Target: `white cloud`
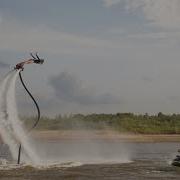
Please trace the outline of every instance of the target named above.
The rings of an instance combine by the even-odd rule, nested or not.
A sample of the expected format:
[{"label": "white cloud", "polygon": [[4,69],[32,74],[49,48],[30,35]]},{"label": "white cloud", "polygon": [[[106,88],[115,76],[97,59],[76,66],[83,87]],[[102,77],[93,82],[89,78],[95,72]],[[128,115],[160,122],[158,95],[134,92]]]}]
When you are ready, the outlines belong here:
[{"label": "white cloud", "polygon": [[122,3],[125,9],[129,12],[139,12],[143,13],[144,17],[151,23],[162,27],[171,28],[175,28],[180,27],[180,1],[178,0],[103,0],[104,4],[106,7],[110,7],[119,3]]}]

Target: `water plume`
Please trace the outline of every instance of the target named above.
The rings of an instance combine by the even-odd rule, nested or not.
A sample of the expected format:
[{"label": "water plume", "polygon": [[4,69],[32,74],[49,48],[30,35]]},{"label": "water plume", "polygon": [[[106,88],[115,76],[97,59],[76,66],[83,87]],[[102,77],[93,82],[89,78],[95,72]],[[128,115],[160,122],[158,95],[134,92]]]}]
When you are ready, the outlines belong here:
[{"label": "water plume", "polygon": [[20,143],[21,143],[23,150],[23,152],[22,157],[24,162],[29,163],[37,164],[39,161],[38,157],[35,152],[30,143],[30,140],[25,131],[22,123],[19,119],[17,111],[17,108],[15,94],[15,85],[17,77],[18,77],[19,71],[12,71],[6,76],[0,85],[0,119],[1,117],[0,124],[0,130],[3,141],[8,145],[13,158],[15,160],[17,159],[18,149]]},{"label": "water plume", "polygon": [[7,115],[6,104],[6,100],[5,98],[7,94],[5,93],[7,92],[6,90],[8,85],[8,81],[11,79],[12,75],[11,73],[8,73],[6,77],[1,81],[0,86],[0,128],[1,136],[4,142],[4,143],[8,144],[11,154],[14,160],[15,159],[17,158],[17,152],[18,144],[12,133],[12,128],[7,118],[8,114]]}]

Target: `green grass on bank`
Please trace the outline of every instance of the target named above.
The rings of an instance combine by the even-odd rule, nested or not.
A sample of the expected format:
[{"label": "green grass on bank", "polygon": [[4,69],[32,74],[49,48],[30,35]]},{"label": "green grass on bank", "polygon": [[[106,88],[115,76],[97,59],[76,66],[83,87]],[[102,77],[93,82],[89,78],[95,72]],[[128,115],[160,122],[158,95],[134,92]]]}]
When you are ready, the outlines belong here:
[{"label": "green grass on bank", "polygon": [[[52,118],[42,117],[37,127],[36,128],[40,130],[70,130],[74,129],[78,130],[80,129],[87,130],[91,129],[96,130],[111,129],[116,130],[120,132],[128,132],[146,134],[180,134],[180,114],[166,115],[159,113],[156,115],[147,115],[149,114],[141,115],[137,115],[130,113],[118,113],[116,114],[95,114],[85,115],[79,114],[66,116],[62,116],[60,115],[55,118]],[[35,122],[35,118],[31,117],[23,117],[22,119],[27,127],[27,128],[31,127],[33,122]]]}]

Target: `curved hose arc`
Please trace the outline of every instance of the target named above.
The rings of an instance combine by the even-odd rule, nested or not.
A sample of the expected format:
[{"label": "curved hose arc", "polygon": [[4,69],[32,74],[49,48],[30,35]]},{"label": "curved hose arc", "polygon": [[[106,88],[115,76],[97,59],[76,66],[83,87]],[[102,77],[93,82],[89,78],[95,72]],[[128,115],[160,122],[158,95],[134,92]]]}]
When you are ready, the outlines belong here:
[{"label": "curved hose arc", "polygon": [[[41,113],[40,114],[40,109],[35,99],[28,89],[27,88],[23,80],[21,73],[21,71],[19,71],[19,74],[20,80],[24,88],[29,95],[33,101],[37,109],[38,114],[37,119],[33,126],[30,128],[28,132],[29,132],[36,127],[40,119]],[[21,144],[20,142],[18,154],[18,159],[17,163],[19,164],[20,163],[21,153],[21,147],[22,149]]]},{"label": "curved hose arc", "polygon": [[27,88],[23,80],[21,73],[21,72],[20,70],[19,75],[20,79],[23,86],[26,91],[29,95],[33,101],[37,109],[37,113],[38,113],[37,119],[33,126],[29,129],[29,132],[36,127],[40,119],[41,113],[40,114],[40,109],[38,105],[38,104],[35,99],[31,93]]}]

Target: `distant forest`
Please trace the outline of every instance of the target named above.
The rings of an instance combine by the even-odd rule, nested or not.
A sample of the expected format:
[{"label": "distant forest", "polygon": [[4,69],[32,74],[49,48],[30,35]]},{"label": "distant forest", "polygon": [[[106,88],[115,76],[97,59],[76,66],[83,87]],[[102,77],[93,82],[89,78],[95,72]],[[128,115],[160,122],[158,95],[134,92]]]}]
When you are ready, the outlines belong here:
[{"label": "distant forest", "polygon": [[[146,114],[142,115],[138,115],[131,113],[104,114],[91,114],[87,115],[79,114],[65,116],[59,115],[54,118],[42,117],[36,129],[39,130],[82,130],[80,129],[87,130],[99,130],[108,129],[115,130],[121,133],[130,132],[134,133],[147,134],[180,134],[180,114],[166,115],[160,112],[156,115],[150,115]],[[35,121],[35,117],[24,117],[20,119],[22,119],[26,127],[30,128]]]}]

